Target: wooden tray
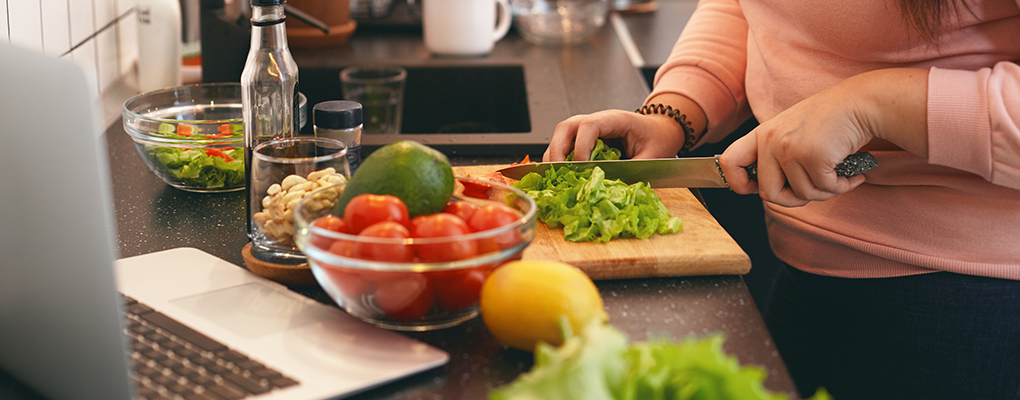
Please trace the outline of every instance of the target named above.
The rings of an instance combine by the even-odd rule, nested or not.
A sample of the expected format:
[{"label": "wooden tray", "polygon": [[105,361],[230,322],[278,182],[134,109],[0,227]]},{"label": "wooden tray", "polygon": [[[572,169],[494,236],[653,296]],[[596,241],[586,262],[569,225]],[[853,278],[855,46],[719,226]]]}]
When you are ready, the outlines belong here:
[{"label": "wooden tray", "polygon": [[[594,280],[653,277],[711,275],[741,275],[749,272],[751,265],[749,257],[718,223],[694,195],[686,188],[654,189],[674,217],[682,218],[683,231],[668,235],[656,235],[648,239],[615,239],[607,243],[571,242],[564,240],[562,229],[551,229],[541,222],[536,222],[536,238],[523,254],[523,259],[538,259],[557,260],[579,267]],[[498,165],[453,167],[456,176],[473,176],[489,174],[504,166]]]}]

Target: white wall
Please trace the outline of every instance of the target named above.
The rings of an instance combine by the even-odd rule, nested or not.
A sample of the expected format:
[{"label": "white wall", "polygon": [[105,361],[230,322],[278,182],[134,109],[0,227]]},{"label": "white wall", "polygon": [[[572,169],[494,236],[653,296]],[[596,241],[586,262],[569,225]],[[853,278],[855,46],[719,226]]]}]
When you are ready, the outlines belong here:
[{"label": "white wall", "polygon": [[120,78],[131,71],[137,59],[137,22],[134,10],[135,0],[0,0],[0,6],[4,6],[0,14],[0,42],[5,42],[72,60],[90,72],[95,73],[100,91],[104,91]]}]

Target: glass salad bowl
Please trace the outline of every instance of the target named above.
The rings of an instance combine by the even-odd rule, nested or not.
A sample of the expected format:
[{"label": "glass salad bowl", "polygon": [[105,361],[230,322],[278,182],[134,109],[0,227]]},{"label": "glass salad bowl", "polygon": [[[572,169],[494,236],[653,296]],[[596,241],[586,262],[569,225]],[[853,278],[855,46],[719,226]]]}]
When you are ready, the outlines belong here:
[{"label": "glass salad bowl", "polygon": [[149,168],[166,183],[179,189],[196,192],[224,192],[242,190],[245,186],[244,147],[241,98],[241,85],[236,83],[208,83],[166,88],[134,96],[125,102],[123,109],[123,123],[125,130],[132,138],[139,153]]},{"label": "glass salad bowl", "polygon": [[[347,228],[337,228],[329,222],[334,209],[321,206],[322,201],[340,196],[346,184],[340,184],[318,190],[305,197],[294,212],[296,243],[307,257],[313,276],[328,295],[351,315],[383,328],[407,331],[425,331],[455,326],[479,315],[478,297],[483,282],[490,272],[505,263],[519,258],[535,236],[536,204],[528,195],[513,187],[482,180],[458,177],[455,193],[449,204],[470,203],[477,217],[466,217],[474,228],[469,233],[437,237],[374,237],[346,232]],[[473,190],[464,196],[464,182],[475,187],[487,187],[484,191]],[[410,222],[418,234],[422,233],[424,222]]]},{"label": "glass salad bowl", "polygon": [[604,25],[608,16],[609,6],[609,0],[510,0],[515,26],[523,38],[533,43],[543,45],[571,45],[581,43]]}]

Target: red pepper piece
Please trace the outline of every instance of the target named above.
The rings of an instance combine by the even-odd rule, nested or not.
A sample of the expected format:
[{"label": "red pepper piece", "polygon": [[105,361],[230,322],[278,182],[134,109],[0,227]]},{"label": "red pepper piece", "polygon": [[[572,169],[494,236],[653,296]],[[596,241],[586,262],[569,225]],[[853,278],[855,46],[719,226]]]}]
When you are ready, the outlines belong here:
[{"label": "red pepper piece", "polygon": [[487,193],[491,186],[489,185],[483,184],[472,181],[460,180],[464,187],[463,195],[470,197],[482,199],[490,199]]},{"label": "red pepper piece", "polygon": [[223,159],[228,162],[230,162],[234,160],[234,159],[222,151],[217,149],[206,149],[205,151],[208,156],[219,157]]},{"label": "red pepper piece", "polygon": [[510,166],[514,166],[516,165],[532,163],[532,161],[530,161],[530,155],[526,155],[522,161],[518,163],[518,162],[511,163]]},{"label": "red pepper piece", "polygon": [[[491,185],[465,180],[459,180],[464,186],[464,195],[466,196],[483,199],[489,199],[488,191],[493,187]],[[473,177],[480,180],[485,180],[506,185],[507,183],[501,173],[497,172],[495,173]]]}]

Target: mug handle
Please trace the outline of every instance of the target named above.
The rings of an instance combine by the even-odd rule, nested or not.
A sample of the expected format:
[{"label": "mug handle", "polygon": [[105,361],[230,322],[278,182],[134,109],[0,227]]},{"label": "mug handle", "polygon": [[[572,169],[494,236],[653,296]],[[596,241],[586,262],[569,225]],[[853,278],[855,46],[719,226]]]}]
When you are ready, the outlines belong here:
[{"label": "mug handle", "polygon": [[499,17],[496,29],[493,35],[493,43],[503,38],[508,33],[512,20],[512,16],[508,1],[509,0],[496,0],[499,9],[498,13]]}]

